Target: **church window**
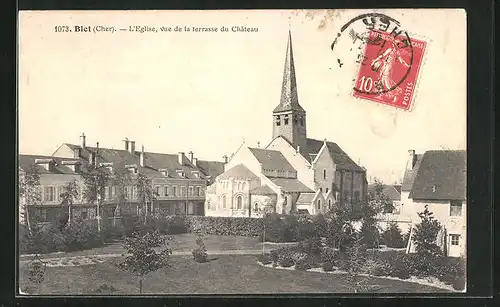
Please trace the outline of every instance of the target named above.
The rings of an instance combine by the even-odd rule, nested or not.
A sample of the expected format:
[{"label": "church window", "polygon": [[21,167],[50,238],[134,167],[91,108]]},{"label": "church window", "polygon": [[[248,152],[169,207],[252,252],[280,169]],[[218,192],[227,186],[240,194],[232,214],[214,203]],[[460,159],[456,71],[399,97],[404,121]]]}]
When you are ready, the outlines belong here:
[{"label": "church window", "polygon": [[254,210],[256,213],[259,209],[259,207],[258,203],[254,203]]},{"label": "church window", "polygon": [[222,196],[222,202],[221,200],[222,204],[222,208],[224,208],[225,210],[226,206],[226,196],[224,196],[226,195]]},{"label": "church window", "polygon": [[328,201],[328,208],[331,209],[332,205],[332,201],[330,198]]},{"label": "church window", "polygon": [[324,191],[323,190],[322,187],[319,188],[320,192]]},{"label": "church window", "polygon": [[277,115],[276,118],[276,125],[279,126],[281,125],[281,120],[279,115]]},{"label": "church window", "polygon": [[300,118],[299,124],[300,122],[300,126],[304,126],[304,119],[302,115]]},{"label": "church window", "polygon": [[325,193],[328,193],[329,192],[329,188],[326,188],[325,191]]},{"label": "church window", "polygon": [[237,209],[242,209],[242,196],[237,196]]},{"label": "church window", "polygon": [[294,115],[294,124],[297,124],[298,122],[298,116],[296,115]]},{"label": "church window", "polygon": [[321,200],[318,199],[317,202],[317,208],[318,210],[321,209]]},{"label": "church window", "polygon": [[326,179],[327,177],[327,171],[325,168],[323,171],[323,179]]},{"label": "church window", "polygon": [[284,118],[284,125],[288,125],[289,121],[288,115],[285,115]]}]

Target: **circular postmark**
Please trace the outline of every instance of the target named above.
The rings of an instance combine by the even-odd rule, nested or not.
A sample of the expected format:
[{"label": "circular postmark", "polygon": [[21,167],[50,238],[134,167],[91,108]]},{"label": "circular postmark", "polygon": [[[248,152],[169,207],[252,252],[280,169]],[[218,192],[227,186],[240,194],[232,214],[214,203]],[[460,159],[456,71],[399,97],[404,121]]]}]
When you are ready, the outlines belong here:
[{"label": "circular postmark", "polygon": [[409,75],[413,64],[414,53],[411,39],[407,32],[401,27],[400,22],[393,18],[381,13],[366,13],[358,16],[350,20],[340,29],[331,45],[332,52],[336,52],[337,62],[341,68],[344,63],[353,62],[357,67],[357,74],[354,78],[353,90],[359,94],[385,96],[398,96],[402,90],[400,86]]}]

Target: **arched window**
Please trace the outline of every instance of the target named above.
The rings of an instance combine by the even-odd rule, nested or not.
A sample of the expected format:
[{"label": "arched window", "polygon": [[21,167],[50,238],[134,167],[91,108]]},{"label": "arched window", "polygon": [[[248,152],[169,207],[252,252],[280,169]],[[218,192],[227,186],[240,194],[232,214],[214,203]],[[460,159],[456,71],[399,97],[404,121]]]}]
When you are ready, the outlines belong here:
[{"label": "arched window", "polygon": [[332,205],[332,201],[330,198],[328,201],[328,208],[331,209]]},{"label": "arched window", "polygon": [[298,122],[298,116],[296,115],[294,115],[294,124],[297,124]]},{"label": "arched window", "polygon": [[317,201],[317,208],[318,210],[321,209],[321,201],[319,198]]},{"label": "arched window", "polygon": [[301,116],[299,121],[300,125],[300,126],[304,126],[304,120],[303,116]]},{"label": "arched window", "polygon": [[281,125],[281,120],[279,115],[277,115],[276,118],[276,125],[279,126]]},{"label": "arched window", "polygon": [[256,202],[255,204],[254,202],[254,207],[253,208],[255,212],[257,212],[259,208],[259,204]]},{"label": "arched window", "polygon": [[284,125],[288,125],[289,121],[289,119],[288,115],[285,115],[284,118]]},{"label": "arched window", "polygon": [[222,204],[222,208],[224,208],[225,210],[226,206],[226,197],[227,196],[223,195],[221,200]]},{"label": "arched window", "polygon": [[327,171],[325,168],[323,171],[323,179],[326,179],[327,175]]},{"label": "arched window", "polygon": [[240,195],[241,196],[237,196],[237,209],[242,209],[242,196]]}]

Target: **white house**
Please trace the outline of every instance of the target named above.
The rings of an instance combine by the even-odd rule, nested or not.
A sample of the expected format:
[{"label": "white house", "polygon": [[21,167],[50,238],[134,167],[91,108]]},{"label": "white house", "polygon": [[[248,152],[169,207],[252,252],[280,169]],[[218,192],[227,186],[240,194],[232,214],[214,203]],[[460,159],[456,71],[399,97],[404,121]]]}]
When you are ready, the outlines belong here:
[{"label": "white house", "polygon": [[[409,162],[406,169],[402,189],[401,205],[398,219],[403,220],[409,220],[411,226],[420,223],[419,213],[424,211],[426,205],[443,227],[442,231],[439,236],[439,243],[447,255],[454,257],[466,254],[466,152],[462,150],[435,150],[427,151],[422,155],[416,155],[414,151],[410,150]],[[410,253],[415,250],[415,246],[410,242],[408,249]],[[398,223],[401,227],[405,223]]]}]

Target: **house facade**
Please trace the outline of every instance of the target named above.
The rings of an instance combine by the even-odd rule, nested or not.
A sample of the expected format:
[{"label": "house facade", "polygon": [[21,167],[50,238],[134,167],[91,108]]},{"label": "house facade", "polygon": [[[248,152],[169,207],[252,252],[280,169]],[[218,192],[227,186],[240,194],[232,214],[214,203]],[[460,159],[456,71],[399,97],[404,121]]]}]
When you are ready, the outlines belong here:
[{"label": "house facade", "polygon": [[[366,170],[357,165],[338,145],[325,139],[323,141],[307,138],[307,128],[306,112],[299,103],[292,46],[291,34],[289,33],[286,53],[280,102],[272,112],[272,141],[264,148],[252,148],[243,143],[225,166],[225,173],[216,178],[215,182],[208,190],[207,201],[205,205],[207,215],[220,216],[242,216],[242,213],[233,213],[235,203],[239,209],[238,195],[244,192],[241,205],[245,207],[243,216],[259,217],[266,210],[282,214],[297,213],[315,214],[327,211],[339,201],[354,206],[366,200],[367,189]],[[238,180],[245,186],[247,190],[243,191],[238,189]],[[232,203],[227,203],[228,198]]]},{"label": "house facade", "polygon": [[[413,209],[410,215],[413,225],[420,222],[418,212],[423,212],[426,205],[432,213],[434,217],[440,222],[443,228],[438,237],[439,243],[446,255],[456,257],[466,255],[467,200],[466,191],[466,151],[462,150],[432,150],[424,153],[410,192],[408,196],[412,203]],[[409,246],[409,252],[414,251],[414,246]]]},{"label": "house facade", "polygon": [[[110,179],[105,187],[104,198],[100,202],[100,217],[114,217],[117,200],[117,192],[116,173],[120,170],[125,171],[127,179],[124,188],[125,200],[121,207],[140,215],[143,206],[139,206],[138,193],[135,183],[139,174],[145,175],[151,182],[153,190],[156,195],[155,199],[148,207],[148,212],[162,212],[166,214],[176,214],[203,215],[205,198],[206,186],[214,181],[215,177],[223,172],[224,162],[212,161],[199,161],[192,152],[187,155],[182,152],[175,154],[166,154],[146,152],[143,146],[141,151],[135,150],[135,141],[124,140],[125,145],[123,149],[116,149],[100,148],[98,142],[95,147],[86,145],[86,136],[82,134],[79,145],[64,143],[50,156],[19,155],[19,172],[21,180],[26,170],[34,166],[40,177],[40,191],[41,201],[36,204],[29,204],[29,212],[37,215],[39,221],[52,221],[69,214],[69,208],[61,204],[61,194],[68,183],[74,180],[78,184],[79,195],[71,209],[73,218],[79,216],[85,219],[94,219],[97,215],[97,204],[89,204],[83,196],[84,185],[82,175],[82,168],[88,163],[103,167]],[[24,204],[26,199],[20,198],[20,204]],[[26,206],[20,206],[21,210]]]}]

